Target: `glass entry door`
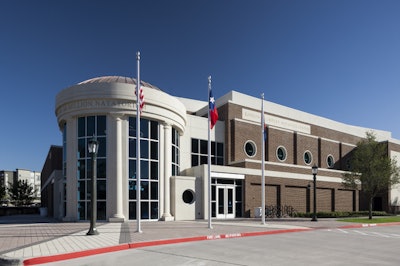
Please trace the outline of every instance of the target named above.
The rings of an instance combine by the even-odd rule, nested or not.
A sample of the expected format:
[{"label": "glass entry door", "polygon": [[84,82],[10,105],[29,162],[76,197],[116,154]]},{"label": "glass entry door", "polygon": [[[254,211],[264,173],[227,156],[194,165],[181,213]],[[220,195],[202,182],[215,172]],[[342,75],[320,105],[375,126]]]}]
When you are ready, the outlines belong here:
[{"label": "glass entry door", "polygon": [[229,218],[234,218],[235,216],[235,199],[234,186],[232,185],[217,185],[216,188],[216,195],[217,213],[216,218],[226,219]]}]

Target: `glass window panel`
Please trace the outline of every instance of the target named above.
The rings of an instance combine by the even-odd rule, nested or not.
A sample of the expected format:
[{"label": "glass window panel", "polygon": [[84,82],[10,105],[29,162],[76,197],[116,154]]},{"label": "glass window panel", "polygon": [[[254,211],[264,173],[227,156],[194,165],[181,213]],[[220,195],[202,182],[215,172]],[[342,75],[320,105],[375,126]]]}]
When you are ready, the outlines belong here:
[{"label": "glass window panel", "polygon": [[85,127],[85,117],[79,117],[78,120],[78,137],[82,137],[86,136]]},{"label": "glass window panel", "polygon": [[136,219],[136,202],[129,202],[129,219],[132,220]]},{"label": "glass window panel", "polygon": [[140,182],[141,184],[141,200],[145,200],[147,199],[148,201],[149,197],[149,182],[147,181],[142,181]]},{"label": "glass window panel", "polygon": [[215,142],[212,142],[211,145],[211,155],[214,155],[215,157],[216,153],[216,146]]},{"label": "glass window panel", "polygon": [[129,117],[129,136],[134,137],[136,136],[136,118],[134,117]]},{"label": "glass window panel", "polygon": [[151,219],[158,219],[158,202],[151,202]]},{"label": "glass window panel", "polygon": [[79,218],[77,219],[82,220],[86,220],[85,212],[86,214],[85,202],[78,202],[78,214]]},{"label": "glass window panel", "polygon": [[140,140],[141,147],[140,148],[140,154],[141,158],[147,158],[145,159],[149,158],[149,147],[148,140]]},{"label": "glass window panel", "polygon": [[151,144],[151,159],[159,160],[158,159],[158,142],[155,142],[154,141],[150,142]]},{"label": "glass window panel", "polygon": [[144,219],[149,219],[149,202],[141,202],[141,218]]},{"label": "glass window panel", "polygon": [[211,164],[213,165],[217,164],[214,162],[216,162],[216,158],[215,157],[211,157]]},{"label": "glass window panel", "polygon": [[106,135],[106,116],[98,116],[97,119],[97,135],[103,136]]},{"label": "glass window panel", "polygon": [[216,217],[216,202],[212,202],[211,206],[212,204],[212,217]]},{"label": "glass window panel", "polygon": [[77,155],[78,159],[80,158],[84,158],[86,157],[86,153],[87,149],[86,140],[85,138],[80,138],[82,139],[78,139],[78,153]]},{"label": "glass window panel", "polygon": [[102,201],[98,201],[97,204],[97,219],[100,220],[106,220],[106,202]]},{"label": "glass window panel", "polygon": [[207,164],[208,162],[208,157],[206,156],[201,156],[200,159],[200,164]]},{"label": "glass window panel", "polygon": [[200,140],[200,153],[203,154],[208,154],[208,152],[207,141],[203,140]]},{"label": "glass window panel", "polygon": [[128,182],[129,195],[129,199],[131,200],[133,200],[131,199],[136,200],[136,181],[130,180]]},{"label": "glass window panel", "polygon": [[237,202],[236,204],[236,208],[235,213],[236,217],[242,217],[242,204],[241,202]]},{"label": "glass window panel", "polygon": [[86,136],[94,136],[95,134],[95,116],[88,116],[87,119],[87,132]]},{"label": "glass window panel", "polygon": [[156,140],[158,140],[158,123],[154,121],[150,121],[151,133],[151,139]]},{"label": "glass window panel", "polygon": [[216,199],[216,187],[214,186],[211,187],[212,194],[210,195],[212,195],[212,199],[210,200],[215,201]]},{"label": "glass window panel", "polygon": [[86,192],[86,188],[85,184],[86,185],[85,181],[79,181],[78,184],[78,202],[79,200],[83,200],[87,199],[85,198]]},{"label": "glass window panel", "polygon": [[106,178],[106,159],[97,159],[97,178]]},{"label": "glass window panel", "polygon": [[236,201],[242,201],[242,190],[240,186],[238,187],[239,186],[235,187],[236,193],[235,191],[236,195],[235,195],[236,197]]},{"label": "glass window panel", "polygon": [[101,137],[97,138],[97,139],[99,143],[98,153],[98,157],[106,157],[106,138],[104,137]]},{"label": "glass window panel", "polygon": [[197,139],[192,139],[191,142],[192,148],[191,146],[192,152],[193,153],[198,153],[199,151],[199,146],[198,148],[199,142],[199,140]]},{"label": "glass window panel", "polygon": [[151,169],[150,173],[151,175],[151,179],[156,180],[158,180],[158,162],[156,162],[152,161],[151,164]]},{"label": "glass window panel", "polygon": [[141,160],[141,164],[140,168],[141,167],[140,172],[141,176],[140,174],[141,179],[149,179],[149,162],[144,160]]},{"label": "glass window panel", "polygon": [[105,200],[106,198],[106,180],[97,180],[97,199],[98,199],[102,200],[101,199]]},{"label": "glass window panel", "polygon": [[149,121],[146,119],[140,119],[140,133],[141,131],[140,137],[143,138],[149,138],[149,131],[148,127]]},{"label": "glass window panel", "polygon": [[217,158],[217,165],[223,165],[224,164],[223,159],[224,158],[218,157]]},{"label": "glass window panel", "polygon": [[151,191],[150,189],[151,199],[154,200],[158,200],[158,182],[152,182],[150,183],[151,185],[151,189],[150,187]]},{"label": "glass window panel", "polygon": [[223,143],[217,143],[217,156],[219,156],[223,157],[224,150],[223,149]]},{"label": "glass window panel", "polygon": [[136,160],[129,160],[129,178],[132,179],[136,179]]},{"label": "glass window panel", "polygon": [[199,156],[197,155],[192,155],[191,158],[192,163],[191,164],[192,167],[200,165],[199,164]]},{"label": "glass window panel", "polygon": [[172,162],[174,163],[178,162],[176,160],[176,151],[175,147],[172,147]]},{"label": "glass window panel", "polygon": [[77,164],[78,169],[77,174],[78,175],[77,178],[80,179],[85,179],[86,177],[85,173],[86,171],[85,162],[84,158],[83,160],[78,160],[78,166]]},{"label": "glass window panel", "polygon": [[132,158],[136,158],[136,139],[130,138],[129,139],[129,157]]}]

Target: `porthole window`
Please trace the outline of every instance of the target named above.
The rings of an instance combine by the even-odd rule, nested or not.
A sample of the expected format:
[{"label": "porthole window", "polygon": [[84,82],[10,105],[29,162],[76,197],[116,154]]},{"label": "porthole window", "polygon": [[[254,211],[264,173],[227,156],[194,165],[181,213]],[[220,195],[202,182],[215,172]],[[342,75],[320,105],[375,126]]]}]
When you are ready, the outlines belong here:
[{"label": "porthole window", "polygon": [[189,189],[188,189],[183,192],[182,197],[183,201],[187,204],[193,204],[195,200],[195,195],[194,191],[193,191]]},{"label": "porthole window", "polygon": [[327,158],[327,165],[329,168],[333,168],[335,163],[334,157],[332,155],[328,155]]},{"label": "porthole window", "polygon": [[287,152],[285,148],[286,147],[280,146],[279,146],[276,151],[276,155],[279,161],[285,161],[287,157]]},{"label": "porthole window", "polygon": [[312,159],[313,161],[312,155],[310,151],[306,151],[304,154],[304,160],[305,164],[309,165],[310,163],[311,165]]},{"label": "porthole window", "polygon": [[250,157],[254,157],[256,154],[256,144],[252,141],[248,141],[245,143],[244,150],[245,148],[245,153]]}]

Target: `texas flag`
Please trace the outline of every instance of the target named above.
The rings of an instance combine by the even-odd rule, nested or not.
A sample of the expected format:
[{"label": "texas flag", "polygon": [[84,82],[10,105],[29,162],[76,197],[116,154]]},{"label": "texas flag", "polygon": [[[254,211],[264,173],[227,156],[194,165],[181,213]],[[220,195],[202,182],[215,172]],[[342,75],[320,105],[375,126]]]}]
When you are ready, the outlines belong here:
[{"label": "texas flag", "polygon": [[212,90],[210,88],[209,95],[209,108],[210,124],[210,128],[212,129],[216,123],[218,119],[218,114],[217,109],[215,105],[215,100],[212,94]]}]

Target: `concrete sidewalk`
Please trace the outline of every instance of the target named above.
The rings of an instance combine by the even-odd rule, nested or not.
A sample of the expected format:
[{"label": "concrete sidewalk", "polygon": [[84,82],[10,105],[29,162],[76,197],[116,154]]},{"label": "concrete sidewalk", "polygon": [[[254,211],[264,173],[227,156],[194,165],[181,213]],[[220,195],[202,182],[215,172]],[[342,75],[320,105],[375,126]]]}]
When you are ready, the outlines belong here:
[{"label": "concrete sidewalk", "polygon": [[335,228],[348,225],[348,223],[339,222],[333,219],[321,219],[317,222],[312,222],[308,219],[293,218],[273,219],[267,219],[266,224],[262,224],[260,219],[212,220],[212,229],[208,229],[208,222],[203,220],[197,221],[174,221],[170,222],[148,221],[141,221],[141,233],[137,232],[137,225],[136,221],[121,223],[97,223],[97,228],[100,234],[91,236],[86,235],[89,228],[89,222],[63,223],[37,215],[21,215],[15,216],[0,217],[0,265],[31,265],[82,256],[86,256],[130,248],[134,248],[152,245],[224,238],[301,231],[319,228]]}]

